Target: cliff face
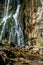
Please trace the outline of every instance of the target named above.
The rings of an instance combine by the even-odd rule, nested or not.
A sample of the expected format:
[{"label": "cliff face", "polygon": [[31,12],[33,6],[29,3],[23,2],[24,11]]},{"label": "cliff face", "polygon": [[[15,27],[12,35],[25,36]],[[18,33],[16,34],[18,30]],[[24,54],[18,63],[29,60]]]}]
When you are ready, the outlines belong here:
[{"label": "cliff face", "polygon": [[[32,46],[34,44],[34,45],[40,42],[40,38],[43,43],[43,40],[42,39],[43,39],[43,33],[40,33],[38,32],[40,26],[39,25],[37,25],[37,17],[39,16],[37,15],[38,9],[39,7],[42,7],[41,0],[21,0],[21,7],[20,8],[19,16],[18,19],[19,19],[19,22],[22,29],[24,37],[24,40],[26,44],[26,42],[30,41],[32,43]],[[3,3],[2,3],[2,0],[0,0],[0,23],[1,23],[2,18],[4,14],[4,2],[5,0],[3,0]],[[8,7],[9,8],[8,10],[10,14],[14,9],[16,6],[15,6],[14,0],[13,1],[11,0],[10,6]],[[2,28],[2,26],[0,26],[0,32]],[[42,24],[41,27],[43,28]],[[10,22],[10,23],[13,23],[13,22]],[[7,25],[7,28],[9,29]],[[9,20],[12,21],[12,20]],[[43,23],[43,21],[42,22]],[[15,0],[16,1],[16,0]],[[16,3],[17,4],[17,3]],[[39,14],[40,14],[40,13]],[[39,15],[40,16],[40,15]],[[12,18],[11,18],[12,19]],[[39,22],[40,22],[40,21]],[[9,23],[8,23],[9,24]],[[41,30],[42,31],[42,30]],[[7,37],[8,37],[8,36]]]},{"label": "cliff face", "polygon": [[[42,7],[41,0],[26,0],[25,1],[23,0],[23,2],[21,6],[21,9],[20,9],[20,14],[19,14],[19,22],[20,22],[20,24],[23,31],[23,34],[24,34],[24,39],[25,39],[25,42],[30,41],[34,45],[38,43],[38,44],[41,43],[39,39],[40,39],[40,37],[41,37],[41,39],[43,39],[43,37],[39,36],[41,34],[38,31],[39,30],[39,25],[37,26],[37,12],[39,7]],[[39,14],[40,14],[40,13]],[[40,15],[39,15],[40,16]],[[41,26],[40,27],[41,27]],[[43,27],[43,26],[42,26]],[[37,29],[38,28],[38,29]],[[40,31],[41,32],[41,31]],[[37,33],[38,32],[38,33]]]}]

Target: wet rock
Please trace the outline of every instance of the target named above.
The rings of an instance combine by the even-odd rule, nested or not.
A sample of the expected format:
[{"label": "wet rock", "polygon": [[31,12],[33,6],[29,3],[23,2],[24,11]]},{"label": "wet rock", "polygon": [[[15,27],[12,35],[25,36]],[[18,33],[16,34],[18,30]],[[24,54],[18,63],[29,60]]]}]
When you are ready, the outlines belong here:
[{"label": "wet rock", "polygon": [[11,46],[15,47],[17,45],[13,42],[11,42],[10,45]]},{"label": "wet rock", "polygon": [[9,58],[15,58],[15,54],[10,51],[4,50],[4,51],[7,55]]},{"label": "wet rock", "polygon": [[0,41],[0,46],[5,46],[1,43]]},{"label": "wet rock", "polygon": [[25,48],[28,49],[30,47],[26,45]]}]

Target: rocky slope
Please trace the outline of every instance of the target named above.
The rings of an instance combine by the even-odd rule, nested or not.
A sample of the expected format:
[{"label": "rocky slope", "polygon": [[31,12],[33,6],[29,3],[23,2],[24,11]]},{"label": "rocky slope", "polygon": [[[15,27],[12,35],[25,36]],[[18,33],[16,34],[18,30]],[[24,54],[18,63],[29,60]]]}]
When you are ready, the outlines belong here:
[{"label": "rocky slope", "polygon": [[[24,65],[43,65],[43,55],[43,50],[41,48],[41,47],[32,47],[26,46],[22,47],[14,46],[14,47],[10,45],[11,46],[2,46],[4,47],[0,46],[0,58],[1,62],[0,60],[1,65],[4,65],[2,64],[7,65],[21,65],[19,64]],[[42,50],[42,53],[41,51],[41,50]]]}]

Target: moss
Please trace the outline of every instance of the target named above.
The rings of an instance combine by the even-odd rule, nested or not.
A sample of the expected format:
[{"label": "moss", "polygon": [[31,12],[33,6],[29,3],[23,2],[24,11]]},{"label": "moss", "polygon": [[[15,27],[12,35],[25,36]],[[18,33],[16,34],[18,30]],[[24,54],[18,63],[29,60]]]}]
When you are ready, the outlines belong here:
[{"label": "moss", "polygon": [[0,25],[0,32],[2,29],[2,25]]},{"label": "moss", "polygon": [[0,24],[2,20],[2,19],[1,17],[0,20]]},{"label": "moss", "polygon": [[7,25],[8,29],[11,29],[14,25],[14,21],[13,17],[9,18],[7,21]]},{"label": "moss", "polygon": [[42,46],[43,46],[43,42],[39,45]]},{"label": "moss", "polygon": [[0,17],[3,17],[4,13],[4,10],[0,10]]},{"label": "moss", "polygon": [[7,41],[6,39],[2,41],[2,44],[7,45],[8,45],[8,39]]},{"label": "moss", "polygon": [[12,22],[13,21],[13,17],[10,18],[6,20],[9,22]]},{"label": "moss", "polygon": [[4,11],[4,9],[2,10],[0,10],[1,13],[5,12]]},{"label": "moss", "polygon": [[0,32],[2,30],[2,26],[1,21],[2,23],[2,18],[0,18]]}]

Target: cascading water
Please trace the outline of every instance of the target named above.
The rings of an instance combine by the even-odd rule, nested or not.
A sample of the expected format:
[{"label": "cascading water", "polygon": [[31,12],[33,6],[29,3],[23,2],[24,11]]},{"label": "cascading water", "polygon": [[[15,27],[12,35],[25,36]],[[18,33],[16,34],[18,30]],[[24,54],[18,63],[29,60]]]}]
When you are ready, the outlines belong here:
[{"label": "cascading water", "polygon": [[17,36],[17,38],[18,46],[22,45],[23,46],[24,45],[23,34],[23,33],[19,24],[18,20],[18,16],[20,7],[19,0],[17,2],[17,8],[16,12],[13,16],[13,17],[15,21],[14,20],[15,24],[15,32],[14,37]]},{"label": "cascading water", "polygon": [[12,12],[9,16],[8,14],[8,10],[10,2],[10,0],[5,0],[5,6],[4,13],[4,17],[1,23],[2,25],[3,23],[2,32],[1,30],[0,40],[2,40],[2,38],[5,33],[5,28],[7,21],[7,19],[11,17],[12,16],[13,16],[15,25],[14,24],[15,32],[13,36],[13,28],[12,26],[10,33],[9,34],[9,41],[11,41],[11,37],[12,35],[14,39],[16,36],[17,38],[17,42],[18,46],[24,46],[23,33],[19,24],[18,19],[19,12],[20,6],[20,0],[17,0],[17,8],[15,13],[13,15]]},{"label": "cascading water", "polygon": [[[2,36],[4,35],[5,31],[5,27],[7,20],[7,19],[11,17],[11,13],[8,17],[8,9],[10,1],[11,0],[5,0],[5,6],[4,13],[4,17],[1,23],[2,24],[3,22],[2,32],[1,30],[0,40],[2,40]],[[8,2],[7,3],[7,1],[8,1]],[[6,5],[7,5],[7,6],[6,7]]]}]

